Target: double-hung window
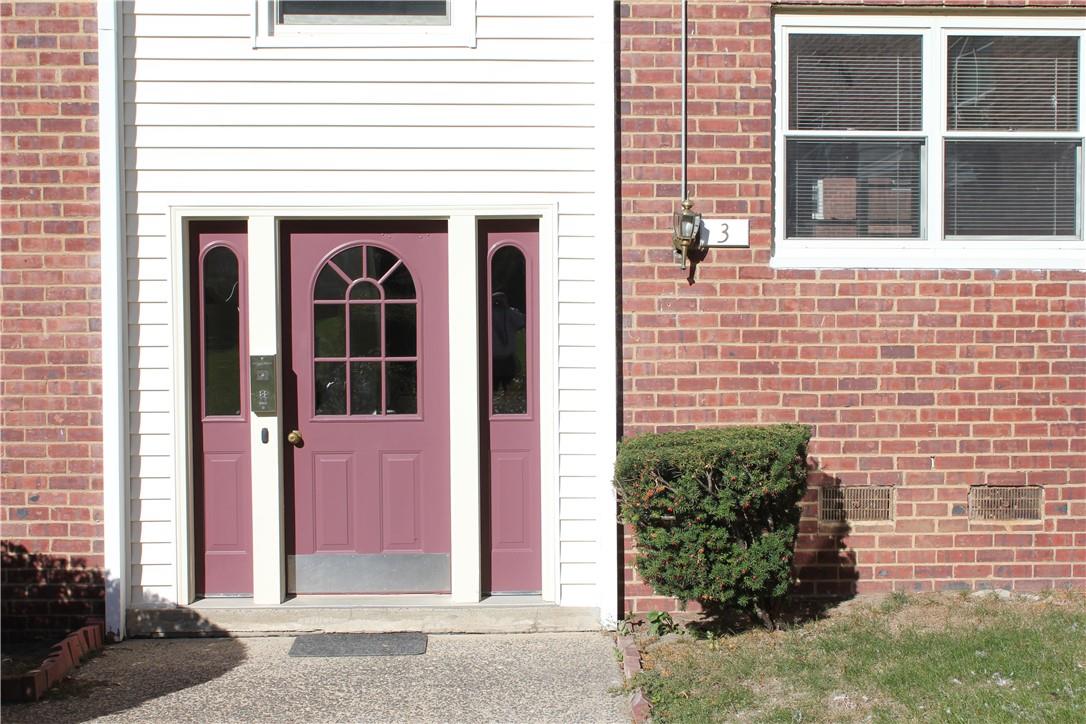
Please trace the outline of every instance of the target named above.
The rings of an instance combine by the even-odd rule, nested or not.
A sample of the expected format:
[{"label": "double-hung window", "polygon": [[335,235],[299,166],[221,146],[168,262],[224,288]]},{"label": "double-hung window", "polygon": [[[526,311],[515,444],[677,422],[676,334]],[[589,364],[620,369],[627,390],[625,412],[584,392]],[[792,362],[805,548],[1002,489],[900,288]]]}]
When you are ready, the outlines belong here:
[{"label": "double-hung window", "polygon": [[781,14],[777,20],[777,97],[775,265],[809,267],[1008,267],[1085,268],[1084,236],[1083,25],[1080,18],[1030,19],[1005,15],[972,18],[960,16],[804,16]]}]

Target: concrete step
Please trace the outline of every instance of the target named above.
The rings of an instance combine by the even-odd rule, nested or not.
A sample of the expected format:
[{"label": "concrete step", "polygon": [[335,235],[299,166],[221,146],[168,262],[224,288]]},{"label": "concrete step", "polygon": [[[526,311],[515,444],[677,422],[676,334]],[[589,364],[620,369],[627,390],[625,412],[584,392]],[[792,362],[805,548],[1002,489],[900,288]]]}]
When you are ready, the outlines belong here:
[{"label": "concrete step", "polygon": [[541,602],[538,597],[493,597],[476,604],[452,604],[446,596],[310,596],[294,598],[278,606],[256,605],[249,599],[207,599],[186,607],[131,608],[127,612],[127,634],[131,637],[278,635],[320,632],[373,632],[418,631],[429,633],[510,633],[590,631],[601,628],[598,608],[566,607]]}]

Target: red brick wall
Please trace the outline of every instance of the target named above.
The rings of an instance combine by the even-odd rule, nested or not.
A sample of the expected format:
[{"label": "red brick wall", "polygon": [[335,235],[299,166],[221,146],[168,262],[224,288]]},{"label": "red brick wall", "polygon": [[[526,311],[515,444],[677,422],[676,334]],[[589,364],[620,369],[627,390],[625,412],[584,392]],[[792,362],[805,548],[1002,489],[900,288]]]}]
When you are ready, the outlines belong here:
[{"label": "red brick wall", "polygon": [[[770,269],[773,140],[771,2],[689,1],[689,195],[705,215],[749,217],[751,249],[712,250],[689,285],[670,251],[670,216],[680,200],[679,3],[625,1],[620,6],[621,187],[623,410],[625,434],[737,423],[799,422],[812,426],[812,486],[828,481],[897,486],[894,522],[857,524],[848,535],[836,536],[818,528],[815,489],[809,493],[796,557],[801,592],[819,594],[997,587],[1027,590],[1086,585],[1086,280],[1082,273],[1021,271],[792,271]],[[965,505],[970,484],[1027,484],[1044,486],[1046,516],[1041,524],[970,524]],[[624,587],[627,612],[673,607],[637,578],[628,536]],[[1086,6],[1084,0],[859,3],[837,1],[823,5]]]},{"label": "red brick wall", "polygon": [[[58,572],[78,569],[81,581],[103,564],[101,452],[101,409],[97,83],[97,34],[94,2],[0,2],[2,57],[0,61],[2,173],[2,344],[2,406],[0,412],[2,475],[0,535],[11,550],[33,555],[36,569],[49,569],[51,584],[68,575]],[[21,614],[38,616],[31,626],[48,627],[41,607],[25,600],[56,593],[10,581],[5,569],[4,624],[7,630]],[[47,614],[74,615],[100,611],[100,586],[75,590],[76,602],[51,604]]]}]

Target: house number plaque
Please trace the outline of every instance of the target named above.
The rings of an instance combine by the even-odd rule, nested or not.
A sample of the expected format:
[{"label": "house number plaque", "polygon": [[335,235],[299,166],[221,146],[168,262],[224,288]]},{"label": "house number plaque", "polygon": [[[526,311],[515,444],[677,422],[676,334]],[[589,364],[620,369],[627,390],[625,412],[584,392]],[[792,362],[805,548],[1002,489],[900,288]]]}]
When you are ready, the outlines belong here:
[{"label": "house number plaque", "polygon": [[277,410],[276,399],[276,384],[275,355],[254,355],[250,357],[251,399],[251,409],[255,415],[275,415]]},{"label": "house number plaque", "polygon": [[749,248],[749,219],[742,219],[734,218],[722,219],[704,218],[702,224],[700,239],[706,248]]}]

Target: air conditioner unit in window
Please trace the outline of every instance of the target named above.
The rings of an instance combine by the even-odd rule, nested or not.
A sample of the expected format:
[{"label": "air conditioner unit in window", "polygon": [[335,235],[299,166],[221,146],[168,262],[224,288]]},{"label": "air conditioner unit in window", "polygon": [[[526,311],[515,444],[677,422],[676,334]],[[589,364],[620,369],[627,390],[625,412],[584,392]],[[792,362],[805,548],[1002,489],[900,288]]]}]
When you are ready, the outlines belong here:
[{"label": "air conditioner unit in window", "polygon": [[812,202],[813,206],[812,219],[819,221],[839,220],[846,221],[856,219],[856,179],[852,177],[827,177],[817,180],[812,187]]}]

